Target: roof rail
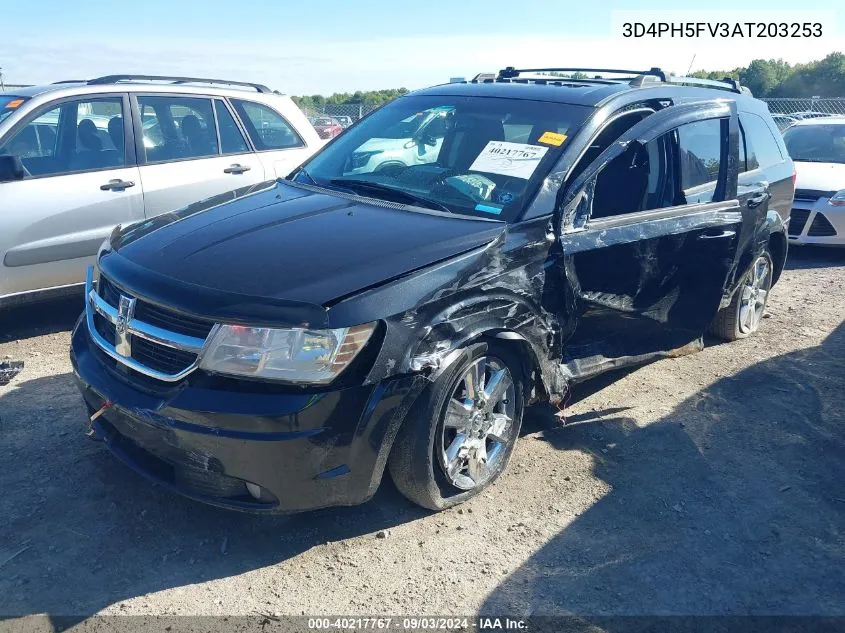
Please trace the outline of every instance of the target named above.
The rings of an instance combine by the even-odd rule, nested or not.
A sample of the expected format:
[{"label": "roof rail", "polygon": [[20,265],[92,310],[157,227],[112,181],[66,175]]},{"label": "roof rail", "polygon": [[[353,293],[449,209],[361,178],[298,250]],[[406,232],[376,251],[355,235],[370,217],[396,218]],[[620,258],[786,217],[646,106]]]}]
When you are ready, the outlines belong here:
[{"label": "roof rail", "polygon": [[522,73],[555,72],[607,73],[626,75],[643,76],[647,75],[657,77],[666,82],[666,74],[659,68],[655,67],[645,71],[639,70],[608,69],[594,68],[541,68],[517,69],[511,66],[499,71],[498,78],[504,79],[517,77]]},{"label": "roof rail", "polygon": [[60,80],[62,81],[53,82],[53,85],[63,84],[78,83],[86,83],[86,80]]},{"label": "roof rail", "polygon": [[214,84],[245,87],[253,89],[260,93],[273,93],[271,89],[264,85],[256,83],[227,80],[176,76],[138,75],[125,74],[123,75],[109,75],[88,80],[87,85],[101,85],[114,84],[126,81],[133,81],[168,82],[172,84],[184,84],[191,83]]},{"label": "roof rail", "polygon": [[741,86],[739,81],[730,77],[726,77],[721,80],[712,80],[692,77],[680,76],[670,76],[667,80],[668,83],[687,85],[692,85],[709,87],[744,94],[751,96],[751,92],[747,87]]}]

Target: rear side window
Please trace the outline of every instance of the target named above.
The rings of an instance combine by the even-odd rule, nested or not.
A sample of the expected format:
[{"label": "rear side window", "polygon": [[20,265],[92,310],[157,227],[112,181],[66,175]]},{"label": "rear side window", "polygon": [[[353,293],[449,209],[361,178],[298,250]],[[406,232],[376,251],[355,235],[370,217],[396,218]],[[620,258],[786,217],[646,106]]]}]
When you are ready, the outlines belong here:
[{"label": "rear side window", "polygon": [[245,127],[256,149],[260,151],[286,149],[304,146],[302,140],[284,118],[274,110],[264,105],[247,101],[233,99],[232,102]]},{"label": "rear side window", "polygon": [[147,161],[151,163],[215,156],[219,153],[211,99],[176,96],[139,96],[138,101],[142,122],[142,135]]},{"label": "rear side window", "polygon": [[783,160],[780,150],[771,130],[764,120],[759,116],[748,113],[741,113],[739,118],[743,133],[746,157],[744,171],[750,171],[760,168],[766,168],[779,163]]}]

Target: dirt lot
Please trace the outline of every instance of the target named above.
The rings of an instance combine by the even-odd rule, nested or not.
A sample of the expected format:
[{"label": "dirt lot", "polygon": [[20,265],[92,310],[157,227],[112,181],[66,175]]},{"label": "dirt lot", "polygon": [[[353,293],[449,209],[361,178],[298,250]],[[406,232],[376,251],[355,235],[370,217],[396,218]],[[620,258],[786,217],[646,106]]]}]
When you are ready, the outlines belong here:
[{"label": "dirt lot", "polygon": [[531,409],[509,470],[489,492],[458,509],[432,515],[405,502],[386,479],[375,499],[365,506],[286,517],[256,517],[212,509],[155,488],[111,458],[101,445],[84,439],[85,412],[72,380],[67,353],[69,330],[81,307],[78,299],[0,315],[0,355],[27,361],[24,372],[0,392],[0,613],[7,616],[44,613],[86,616],[97,613],[168,614],[516,614],[845,614],[845,445],[845,251],[793,251],[758,337],[731,344],[711,343],[705,351],[580,385],[570,403],[564,428],[549,408]]}]

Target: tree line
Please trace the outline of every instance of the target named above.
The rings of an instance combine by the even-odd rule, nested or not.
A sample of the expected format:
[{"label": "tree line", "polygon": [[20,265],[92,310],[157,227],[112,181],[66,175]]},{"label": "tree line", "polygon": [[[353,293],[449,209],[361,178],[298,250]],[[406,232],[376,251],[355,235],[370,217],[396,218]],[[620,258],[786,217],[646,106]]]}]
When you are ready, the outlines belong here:
[{"label": "tree line", "polygon": [[804,64],[790,64],[781,59],[753,60],[747,67],[738,67],[728,71],[698,71],[691,73],[693,77],[718,80],[728,76],[739,80],[741,84],[748,87],[756,97],[781,97],[808,98],[813,96],[826,97],[845,97],[845,54],[835,51],[822,59]]},{"label": "tree line", "polygon": [[409,92],[407,88],[403,88],[369,91],[357,91],[353,93],[335,93],[330,96],[317,95],[297,96],[292,97],[293,101],[301,108],[309,110],[325,111],[327,105],[361,105],[369,111]]}]

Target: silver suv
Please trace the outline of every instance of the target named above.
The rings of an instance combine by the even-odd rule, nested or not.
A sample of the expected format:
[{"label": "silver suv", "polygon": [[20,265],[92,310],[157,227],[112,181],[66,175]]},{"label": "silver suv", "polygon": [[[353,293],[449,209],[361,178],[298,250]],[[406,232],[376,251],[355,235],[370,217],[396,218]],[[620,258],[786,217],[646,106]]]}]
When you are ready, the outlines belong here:
[{"label": "silver suv", "polygon": [[84,81],[63,82],[0,93],[0,306],[61,294],[84,282],[85,270],[114,226],[150,218],[197,201],[287,175],[324,144],[292,99],[262,85],[228,81],[174,77],[115,75]]}]

